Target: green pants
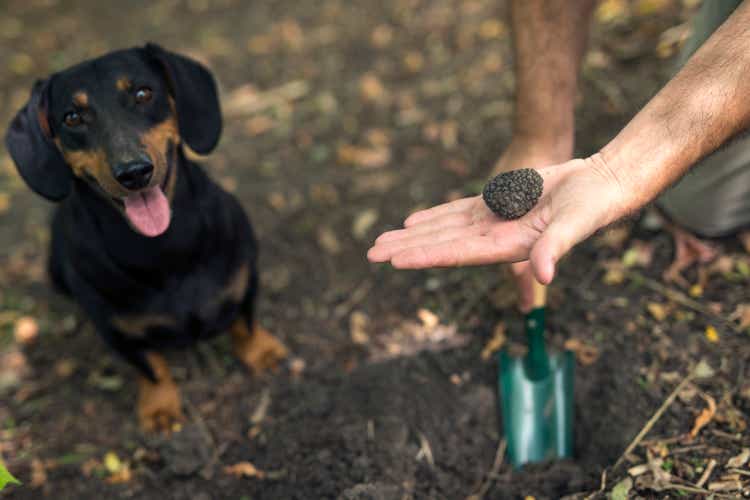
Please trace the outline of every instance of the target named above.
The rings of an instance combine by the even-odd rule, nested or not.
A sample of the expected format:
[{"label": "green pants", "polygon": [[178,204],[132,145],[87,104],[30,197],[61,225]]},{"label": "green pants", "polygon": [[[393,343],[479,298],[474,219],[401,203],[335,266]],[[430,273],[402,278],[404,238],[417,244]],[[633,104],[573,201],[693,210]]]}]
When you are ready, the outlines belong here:
[{"label": "green pants", "polygon": [[[731,142],[700,162],[675,185],[657,200],[657,204],[674,222],[702,236],[715,237],[727,235],[750,226],[750,137],[745,136]],[[679,61],[680,68],[687,60],[733,12],[743,0],[705,0],[693,24],[694,33],[684,48]]]}]

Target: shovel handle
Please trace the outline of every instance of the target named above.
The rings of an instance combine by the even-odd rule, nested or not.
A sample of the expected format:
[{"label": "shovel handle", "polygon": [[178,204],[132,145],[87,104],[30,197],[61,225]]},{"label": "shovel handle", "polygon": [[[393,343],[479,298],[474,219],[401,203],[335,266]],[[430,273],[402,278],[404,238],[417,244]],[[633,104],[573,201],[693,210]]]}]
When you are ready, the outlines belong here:
[{"label": "shovel handle", "polygon": [[544,336],[545,330],[545,319],[546,287],[538,282],[534,281],[534,308],[526,315],[525,322],[528,350],[525,361],[526,369],[528,376],[533,380],[539,380],[548,376],[550,372],[550,364],[548,354],[546,349]]}]

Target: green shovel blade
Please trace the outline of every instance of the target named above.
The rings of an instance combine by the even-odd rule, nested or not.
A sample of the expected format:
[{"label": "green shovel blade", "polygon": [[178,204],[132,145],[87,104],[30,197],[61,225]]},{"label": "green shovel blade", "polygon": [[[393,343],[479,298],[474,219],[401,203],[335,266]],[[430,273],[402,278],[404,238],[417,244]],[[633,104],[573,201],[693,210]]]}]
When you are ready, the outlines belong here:
[{"label": "green shovel blade", "polygon": [[532,310],[526,318],[526,326],[529,350],[525,358],[513,358],[505,351],[500,352],[500,386],[504,433],[506,437],[509,459],[516,468],[524,464],[573,456],[573,380],[575,360],[572,352],[548,353],[544,343],[544,308]]}]

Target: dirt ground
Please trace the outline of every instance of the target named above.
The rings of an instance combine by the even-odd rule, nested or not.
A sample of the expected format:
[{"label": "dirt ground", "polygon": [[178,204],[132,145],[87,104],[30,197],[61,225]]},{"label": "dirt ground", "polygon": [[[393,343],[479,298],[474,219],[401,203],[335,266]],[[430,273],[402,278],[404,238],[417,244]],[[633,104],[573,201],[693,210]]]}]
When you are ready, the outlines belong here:
[{"label": "dirt ground", "polygon": [[[564,263],[551,291],[550,328],[554,342],[576,349],[576,459],[515,470],[495,458],[502,445],[496,395],[496,362],[491,352],[503,329],[512,343],[520,326],[508,277],[498,268],[401,272],[367,263],[363,254],[376,234],[398,225],[409,211],[477,190],[509,138],[513,79],[504,1],[490,0],[334,0],[308,1],[171,0],[122,2],[7,0],[0,21],[0,119],[7,124],[36,78],[107,50],[155,41],[209,63],[221,85],[226,130],[219,148],[205,163],[212,176],[238,196],[254,223],[261,242],[262,293],[259,320],[288,344],[293,356],[275,375],[253,379],[231,355],[226,337],[169,357],[185,399],[186,424],[171,438],[141,434],[134,419],[135,374],[108,351],[74,305],[52,293],[43,270],[51,206],[24,187],[5,151],[0,149],[0,457],[24,485],[7,487],[0,498],[279,499],[525,498],[615,498],[738,497],[748,483],[746,422],[750,412],[748,325],[750,321],[750,256],[737,239],[717,241],[722,255],[711,265],[684,272],[684,282],[665,282],[661,275],[673,256],[673,242],[650,211],[582,245]],[[578,111],[578,154],[594,152],[654,93],[669,74],[675,48],[696,1],[607,1],[597,12]],[[680,383],[680,392],[634,449],[613,467],[634,438]],[[685,380],[701,359],[698,376]]]}]

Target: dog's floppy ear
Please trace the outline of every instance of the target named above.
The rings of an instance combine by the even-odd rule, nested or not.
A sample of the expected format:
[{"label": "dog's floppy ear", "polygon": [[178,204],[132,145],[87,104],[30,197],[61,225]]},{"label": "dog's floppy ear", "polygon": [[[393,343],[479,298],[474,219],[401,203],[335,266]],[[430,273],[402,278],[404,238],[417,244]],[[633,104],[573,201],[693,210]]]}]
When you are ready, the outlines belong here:
[{"label": "dog's floppy ear", "polygon": [[48,80],[34,83],[29,100],[12,121],[5,137],[6,146],[21,176],[33,191],[52,201],[59,201],[67,197],[72,187],[73,176],[61,153],[52,141],[52,135],[48,119]]},{"label": "dog's floppy ear", "polygon": [[217,144],[222,131],[222,119],[216,84],[209,70],[199,63],[193,60],[166,50],[155,44],[149,43],[145,48],[148,53],[160,63],[165,73],[169,87],[176,104],[179,130],[181,136],[192,150],[200,154],[206,154],[213,150]]}]

